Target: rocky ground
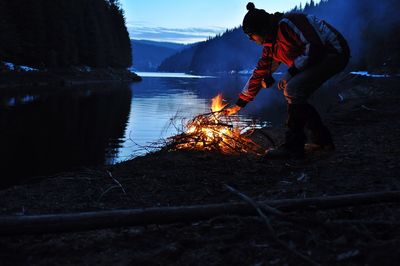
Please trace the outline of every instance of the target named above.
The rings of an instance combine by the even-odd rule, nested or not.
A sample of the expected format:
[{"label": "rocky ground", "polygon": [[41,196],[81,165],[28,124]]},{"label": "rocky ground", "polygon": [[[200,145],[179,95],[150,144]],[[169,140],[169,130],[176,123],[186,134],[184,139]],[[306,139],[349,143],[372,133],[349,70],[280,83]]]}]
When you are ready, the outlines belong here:
[{"label": "rocky ground", "polygon": [[[0,191],[1,215],[23,215],[105,210],[114,209],[192,205],[198,204],[238,202],[243,200],[227,190],[224,184],[229,184],[255,200],[293,199],[367,192],[400,190],[400,119],[400,78],[372,78],[351,76],[341,81],[341,101],[331,107],[324,118],[334,135],[337,148],[336,152],[313,153],[300,160],[269,161],[260,157],[241,155],[226,155],[198,152],[157,152],[122,163],[108,169],[83,169],[79,172],[69,172]],[[0,265],[283,265],[308,265],[313,262],[325,265],[397,265],[400,260],[400,205],[395,203],[366,206],[353,206],[319,211],[302,211],[292,212],[287,219],[268,214],[272,231],[261,217],[219,216],[212,219],[187,223],[127,227],[83,232],[26,236],[9,236],[0,238]],[[275,138],[282,135],[282,129],[271,128],[263,130]],[[268,143],[259,131],[254,137],[257,141]],[[285,244],[278,244],[274,235]],[[292,250],[302,254],[302,258]]]}]

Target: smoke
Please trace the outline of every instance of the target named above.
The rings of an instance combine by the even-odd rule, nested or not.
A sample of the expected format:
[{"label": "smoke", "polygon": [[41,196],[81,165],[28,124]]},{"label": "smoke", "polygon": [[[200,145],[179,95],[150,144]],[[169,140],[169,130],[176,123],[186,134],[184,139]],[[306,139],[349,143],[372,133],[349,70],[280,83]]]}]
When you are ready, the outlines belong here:
[{"label": "smoke", "polygon": [[[400,17],[398,14],[400,5],[400,1],[396,0],[332,0],[326,1],[322,0],[317,6],[304,10],[305,13],[314,15],[326,21],[340,31],[349,43],[352,57],[348,68],[369,70],[373,72],[378,71],[399,71],[400,67]],[[246,109],[253,108],[254,112],[258,112],[260,116],[271,121],[275,125],[283,121],[285,115],[284,100],[276,89],[268,93],[261,91],[254,102],[249,105]],[[319,89],[311,100],[322,113],[336,96],[331,83],[326,83],[324,87]]]},{"label": "smoke", "polygon": [[362,68],[377,68],[381,66],[390,64],[393,67],[398,68],[399,64],[397,59],[400,59],[398,49],[400,43],[399,41],[400,17],[398,14],[400,3],[398,0],[383,0],[379,1],[373,0],[330,0],[321,2],[319,6],[307,13],[311,13],[325,20],[336,28],[344,35],[348,42],[351,49],[352,59],[351,61],[352,65]]}]

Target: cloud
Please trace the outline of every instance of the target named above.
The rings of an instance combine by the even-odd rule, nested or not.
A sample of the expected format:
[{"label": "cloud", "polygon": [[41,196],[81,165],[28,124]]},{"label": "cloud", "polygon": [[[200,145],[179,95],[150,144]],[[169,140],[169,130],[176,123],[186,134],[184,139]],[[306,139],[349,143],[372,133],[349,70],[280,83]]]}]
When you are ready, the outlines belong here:
[{"label": "cloud", "polygon": [[192,43],[206,40],[209,37],[213,37],[220,33],[222,33],[227,29],[219,27],[197,28],[175,28],[155,27],[143,26],[139,24],[131,25],[128,24],[127,26],[131,39],[143,39],[157,41],[161,41],[181,43]]}]

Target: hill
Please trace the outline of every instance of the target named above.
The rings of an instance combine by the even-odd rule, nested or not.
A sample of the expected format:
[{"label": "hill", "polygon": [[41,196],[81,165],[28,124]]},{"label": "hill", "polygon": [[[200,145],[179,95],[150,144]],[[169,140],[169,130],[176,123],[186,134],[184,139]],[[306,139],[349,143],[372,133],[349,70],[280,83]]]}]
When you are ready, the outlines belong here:
[{"label": "hill", "polygon": [[164,59],[174,54],[183,49],[186,45],[181,44],[166,42],[158,42],[146,40],[131,40],[133,62],[132,64],[133,68],[139,71],[156,71],[159,66]]},{"label": "hill", "polygon": [[261,48],[248,40],[247,36],[242,32],[241,28],[236,28],[231,30],[227,30],[224,34],[215,37],[203,42],[197,43],[191,47],[180,52],[168,58],[160,65],[159,70],[164,71],[178,71],[198,73],[209,74],[221,72],[236,71],[251,68],[253,68],[259,55],[261,52]]}]

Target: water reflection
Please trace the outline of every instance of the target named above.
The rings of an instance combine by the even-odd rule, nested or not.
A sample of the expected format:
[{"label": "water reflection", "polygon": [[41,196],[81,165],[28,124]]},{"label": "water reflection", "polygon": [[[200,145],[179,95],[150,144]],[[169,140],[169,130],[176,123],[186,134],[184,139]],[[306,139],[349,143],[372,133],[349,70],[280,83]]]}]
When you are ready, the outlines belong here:
[{"label": "water reflection", "polygon": [[158,79],[154,80],[144,81],[139,84],[132,84],[132,88],[133,96],[131,104],[131,108],[124,140],[116,161],[126,160],[133,156],[143,154],[144,150],[138,149],[141,146],[147,146],[152,142],[163,139],[176,133],[181,126],[182,119],[186,118],[190,118],[197,114],[206,112],[209,107],[209,99],[200,98],[194,92],[179,88],[179,84],[172,87]]},{"label": "water reflection", "polygon": [[[234,77],[192,79],[187,77],[161,78],[144,78],[142,82],[129,84],[114,84],[88,85],[66,88],[31,88],[3,90],[0,93],[0,153],[2,180],[2,185],[13,183],[28,177],[51,174],[80,167],[88,167],[116,163],[138,154],[138,145],[146,146],[151,142],[173,135],[180,126],[183,118],[189,119],[198,114],[209,112],[210,99],[219,93],[223,93],[225,99],[232,103],[236,101],[238,94],[248,78],[244,76],[232,76]],[[254,102],[241,112],[243,121],[260,117],[262,107],[268,106],[267,102],[277,97],[275,92],[263,91]],[[265,117],[261,120],[273,120]],[[171,126],[171,117],[175,123]]]},{"label": "water reflection", "polygon": [[[115,157],[118,152],[118,147],[110,146],[110,139],[122,139],[130,111],[131,90],[127,87],[114,87],[107,85],[106,87],[80,88],[70,88],[66,89],[54,88],[36,90],[32,88],[21,91],[7,92],[0,95],[0,103],[8,103],[0,106],[0,152],[2,180],[3,185],[9,182],[14,183],[18,180],[37,175],[52,174],[59,171],[72,169],[76,167],[99,165],[108,163],[109,158]],[[10,93],[14,93],[13,99],[29,99],[24,101],[15,100],[10,106]],[[36,95],[31,97],[23,96],[32,94]]]},{"label": "water reflection", "polygon": [[[173,76],[168,78],[160,77],[144,78],[142,82],[132,84],[131,88],[133,96],[131,106],[130,116],[128,121],[124,139],[119,153],[114,162],[128,159],[134,156],[143,154],[147,151],[139,148],[149,146],[152,142],[169,137],[177,133],[177,129],[182,129],[182,123],[192,118],[196,115],[209,112],[211,99],[219,93],[223,93],[225,99],[232,103],[236,101],[238,93],[248,78],[239,76],[223,78],[197,79],[193,79]],[[254,118],[248,113],[254,111],[254,107],[242,112],[241,120],[248,122]]]}]

